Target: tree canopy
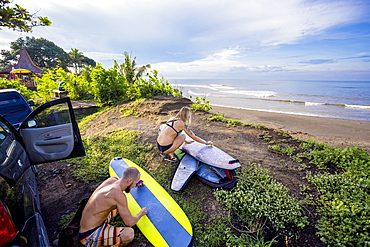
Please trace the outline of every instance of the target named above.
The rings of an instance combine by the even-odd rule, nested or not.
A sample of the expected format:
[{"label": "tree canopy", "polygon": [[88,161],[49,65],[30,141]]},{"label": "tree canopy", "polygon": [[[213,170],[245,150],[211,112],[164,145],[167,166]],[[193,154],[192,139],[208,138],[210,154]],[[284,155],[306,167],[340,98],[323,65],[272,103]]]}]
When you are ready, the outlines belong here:
[{"label": "tree canopy", "polygon": [[18,61],[17,56],[21,48],[25,47],[31,58],[36,65],[42,68],[53,68],[59,66],[65,69],[67,69],[70,59],[69,55],[61,48],[52,42],[42,38],[27,37],[24,39],[21,37],[16,40],[15,42],[11,42],[10,45],[11,51],[2,50],[1,54],[3,57],[1,64],[8,66]]},{"label": "tree canopy", "polygon": [[70,67],[81,68],[82,65],[90,65],[95,66],[96,64],[94,60],[86,57],[77,49],[72,49],[73,52],[67,53],[63,49],[52,42],[42,38],[29,37],[23,38],[22,37],[11,43],[10,44],[11,51],[3,50],[0,53],[3,59],[0,62],[0,67],[5,67],[10,66],[18,61],[17,57],[21,48],[25,47],[31,58],[35,64],[39,67],[47,69],[58,67],[58,66],[66,70]]},{"label": "tree canopy", "polygon": [[36,14],[31,14],[24,8],[17,4],[10,6],[14,1],[8,0],[0,0],[0,31],[2,26],[11,29],[15,31],[27,32],[31,32],[33,27],[38,26],[50,26],[52,22],[46,17],[36,16]]}]

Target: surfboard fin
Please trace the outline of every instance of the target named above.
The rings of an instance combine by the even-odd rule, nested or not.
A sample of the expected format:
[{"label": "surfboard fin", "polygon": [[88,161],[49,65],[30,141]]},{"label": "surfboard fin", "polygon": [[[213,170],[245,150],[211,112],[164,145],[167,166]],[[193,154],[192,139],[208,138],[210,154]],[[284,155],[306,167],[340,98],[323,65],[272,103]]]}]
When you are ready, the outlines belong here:
[{"label": "surfboard fin", "polygon": [[233,160],[230,160],[228,163],[230,164],[239,163],[239,160],[237,159]]}]

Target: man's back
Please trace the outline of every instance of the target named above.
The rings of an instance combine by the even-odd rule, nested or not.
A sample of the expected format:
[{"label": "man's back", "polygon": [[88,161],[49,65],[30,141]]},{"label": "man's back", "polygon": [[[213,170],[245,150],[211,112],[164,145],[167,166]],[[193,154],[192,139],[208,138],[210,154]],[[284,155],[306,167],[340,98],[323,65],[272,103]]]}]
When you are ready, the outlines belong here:
[{"label": "man's back", "polygon": [[[111,177],[102,183],[94,192],[91,196],[85,207],[82,217],[80,225],[81,226],[80,231],[81,232],[87,231],[92,229],[103,224],[103,223],[111,211],[117,207],[116,202],[116,196],[125,196],[119,188],[119,179],[115,178],[116,177]],[[120,193],[120,195],[117,194]]]}]

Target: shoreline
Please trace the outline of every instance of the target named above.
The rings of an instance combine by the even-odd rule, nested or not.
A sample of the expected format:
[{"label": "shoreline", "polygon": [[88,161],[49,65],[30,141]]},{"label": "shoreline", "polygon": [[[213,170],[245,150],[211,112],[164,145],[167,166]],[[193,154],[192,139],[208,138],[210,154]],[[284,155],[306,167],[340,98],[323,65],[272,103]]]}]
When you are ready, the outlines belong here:
[{"label": "shoreline", "polygon": [[216,106],[212,106],[211,112],[215,113],[219,112],[227,118],[231,118],[246,123],[260,124],[273,129],[289,132],[291,135],[300,139],[305,139],[310,138],[320,142],[324,142],[331,146],[336,146],[342,148],[350,146],[355,146],[369,150],[370,150],[370,121],[354,120],[309,116],[296,115],[290,114],[267,112],[233,108]]}]

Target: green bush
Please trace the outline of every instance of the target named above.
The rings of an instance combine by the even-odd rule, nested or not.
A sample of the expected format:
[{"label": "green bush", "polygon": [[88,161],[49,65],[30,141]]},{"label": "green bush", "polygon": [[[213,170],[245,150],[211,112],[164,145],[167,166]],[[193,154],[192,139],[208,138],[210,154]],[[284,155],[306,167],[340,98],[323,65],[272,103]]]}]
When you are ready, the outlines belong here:
[{"label": "green bush", "polygon": [[224,190],[215,192],[217,200],[224,204],[226,208],[236,213],[237,213],[240,222],[249,222],[251,226],[257,222],[262,222],[269,221],[278,232],[284,230],[293,233],[292,229],[302,229],[307,223],[307,218],[303,213],[299,203],[289,193],[287,188],[273,179],[269,174],[268,170],[264,169],[257,165],[252,164],[249,169],[241,169],[239,172],[238,183],[236,187],[229,191]]},{"label": "green bush", "polygon": [[361,149],[356,147],[347,147],[342,149],[309,141],[300,145],[308,151],[304,156],[309,159],[310,163],[315,165],[319,168],[325,170],[332,166],[338,168],[337,173],[333,174],[325,173],[314,175],[308,172],[307,179],[313,185],[319,193],[319,197],[316,201],[317,207],[317,213],[321,216],[318,227],[318,234],[324,242],[332,246],[366,246],[370,245],[370,209],[370,156],[365,149]]},{"label": "green bush", "polygon": [[[207,112],[211,110],[213,108],[210,105],[210,101],[207,101],[204,96],[203,98],[196,97],[194,102],[189,106],[191,110],[196,111],[207,111]],[[190,97],[191,98],[192,98],[191,94]]]},{"label": "green bush", "polygon": [[15,89],[17,90],[24,95],[27,100],[29,100],[34,99],[35,95],[35,92],[31,90],[28,89],[20,83],[20,79],[6,80],[8,79],[0,78],[0,89]]},{"label": "green bush", "polygon": [[321,217],[319,221],[318,234],[321,238],[321,240],[331,246],[369,246],[370,242],[370,212],[369,208],[370,200],[369,187],[370,183],[370,179],[368,175],[361,178],[352,176],[344,173],[345,174],[321,174],[314,176],[308,176],[308,180],[315,186],[320,193],[320,197],[317,201],[317,212]]},{"label": "green bush", "polygon": [[99,65],[91,71],[91,76],[93,83],[93,94],[98,103],[105,105],[114,105],[125,100],[132,100],[152,97],[158,95],[167,95],[182,96],[181,92],[171,87],[169,83],[162,78],[158,78],[158,73],[155,69],[148,74],[148,79],[140,78],[132,83],[128,84],[123,74],[116,68],[106,70]]},{"label": "green bush", "polygon": [[91,74],[92,84],[92,91],[95,99],[99,104],[106,105],[114,105],[118,103],[127,98],[127,86],[125,77],[121,74],[116,69],[112,68],[108,70],[104,69],[99,63],[96,68],[92,70]]},{"label": "green bush", "polygon": [[183,95],[178,89],[173,89],[169,83],[163,77],[158,79],[158,72],[154,69],[148,76],[148,81],[143,78],[139,78],[139,80],[134,82],[133,84],[128,87],[127,96],[130,99],[136,99],[149,98],[158,95],[172,95],[180,97]]},{"label": "green bush", "polygon": [[54,94],[53,90],[55,90],[58,88],[58,84],[57,79],[58,77],[54,70],[50,69],[44,72],[43,76],[38,78],[35,78],[35,82],[37,83],[36,89],[37,87],[37,97],[40,99],[41,103],[45,103],[51,100]]}]

